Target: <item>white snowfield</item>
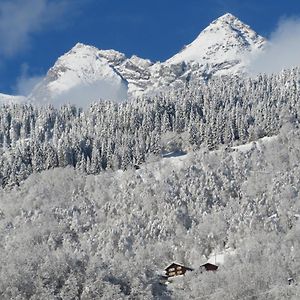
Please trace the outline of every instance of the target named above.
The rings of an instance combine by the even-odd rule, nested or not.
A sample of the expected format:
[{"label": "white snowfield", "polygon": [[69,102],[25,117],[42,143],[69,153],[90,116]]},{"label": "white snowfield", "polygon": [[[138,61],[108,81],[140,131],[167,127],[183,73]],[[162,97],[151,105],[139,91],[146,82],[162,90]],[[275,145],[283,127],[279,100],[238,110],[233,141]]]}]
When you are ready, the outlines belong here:
[{"label": "white snowfield", "polygon": [[40,104],[50,103],[59,106],[66,103],[76,104],[83,107],[87,106],[92,102],[104,99],[123,101],[127,98],[156,93],[165,89],[185,85],[192,78],[207,78],[214,76],[235,74],[242,75],[246,74],[252,59],[264,51],[266,40],[237,18],[228,13],[214,21],[200,33],[194,41],[165,62],[152,62],[134,55],[128,59],[125,54],[114,50],[100,50],[95,47],[78,43],[69,51],[60,57],[41,82],[35,86],[28,98],[29,101]]},{"label": "white snowfield", "polygon": [[256,141],[255,141],[242,145],[231,147],[231,149],[236,150],[243,152],[247,152],[256,147],[259,149],[261,149],[261,145],[262,145],[265,143],[276,141],[278,138],[278,136],[276,135],[274,136],[268,137],[264,137]]}]

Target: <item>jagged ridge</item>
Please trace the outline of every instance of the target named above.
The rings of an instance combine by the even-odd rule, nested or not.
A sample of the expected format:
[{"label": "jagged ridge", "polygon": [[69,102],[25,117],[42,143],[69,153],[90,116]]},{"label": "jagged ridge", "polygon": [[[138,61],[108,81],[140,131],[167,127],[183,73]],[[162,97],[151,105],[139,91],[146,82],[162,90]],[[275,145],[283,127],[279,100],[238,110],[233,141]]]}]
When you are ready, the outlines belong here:
[{"label": "jagged ridge", "polygon": [[[84,101],[92,101],[101,98],[108,98],[118,100],[122,100],[128,97],[135,97],[147,93],[157,92],[158,90],[185,84],[193,76],[206,78],[216,75],[243,74],[247,72],[247,67],[251,57],[261,52],[266,41],[248,26],[231,14],[226,14],[213,22],[199,34],[197,38],[180,52],[164,62],[153,63],[149,60],[134,56],[127,58],[123,53],[113,50],[100,50],[94,47],[79,43],[59,59],[49,71],[43,82],[36,86],[29,98],[35,102],[52,102],[58,98],[60,102],[78,98],[79,104],[84,105]],[[106,94],[103,89],[108,90]]]}]

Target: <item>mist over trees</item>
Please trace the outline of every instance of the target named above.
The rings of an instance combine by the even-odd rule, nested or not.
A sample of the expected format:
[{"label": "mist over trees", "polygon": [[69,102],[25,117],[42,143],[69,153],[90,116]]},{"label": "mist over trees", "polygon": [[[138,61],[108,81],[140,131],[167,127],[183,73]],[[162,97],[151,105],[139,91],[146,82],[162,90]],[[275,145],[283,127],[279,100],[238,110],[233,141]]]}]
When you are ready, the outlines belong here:
[{"label": "mist over trees", "polygon": [[[0,110],[0,287],[0,299],[184,299],[298,299],[300,295],[300,203],[299,199],[300,171],[299,87],[300,69],[291,69],[277,75],[261,76],[257,79],[217,78],[204,82],[193,80],[187,87],[169,91],[162,94],[119,104],[108,101],[94,104],[87,112],[69,105],[59,109],[22,105],[2,106]],[[166,286],[160,284],[160,274],[167,265],[176,260],[195,269]],[[216,272],[201,273],[199,268],[213,253],[227,253],[225,264]],[[189,153],[179,158],[160,158],[159,154],[178,151]],[[289,285],[288,278],[293,278],[293,284]],[[133,165],[139,165],[141,169],[135,170]]]}]

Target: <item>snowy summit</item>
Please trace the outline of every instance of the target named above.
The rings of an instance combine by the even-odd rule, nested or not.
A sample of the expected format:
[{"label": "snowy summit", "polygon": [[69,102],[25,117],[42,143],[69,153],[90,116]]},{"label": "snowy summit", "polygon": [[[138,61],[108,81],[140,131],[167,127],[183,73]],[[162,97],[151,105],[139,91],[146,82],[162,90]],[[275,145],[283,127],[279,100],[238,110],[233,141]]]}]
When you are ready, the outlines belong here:
[{"label": "snowy summit", "polygon": [[219,74],[229,73],[233,73],[246,65],[250,55],[261,52],[266,40],[237,18],[228,12],[214,21],[206,28],[202,31],[194,41],[188,45],[180,52],[169,59],[166,63],[173,64],[177,64],[183,62],[195,61],[202,65],[209,64],[220,70]]},{"label": "snowy summit", "polygon": [[[69,101],[73,103],[82,104],[82,98],[86,98],[87,101],[96,100],[103,98],[113,98],[113,100],[122,100],[127,97],[127,84],[111,66],[107,63],[107,59],[103,57],[97,48],[79,43],[68,52],[59,58],[55,64],[48,72],[44,80],[35,87],[29,98],[33,102],[45,103],[50,101],[54,102]],[[117,57],[123,56],[116,52],[109,51]]]}]

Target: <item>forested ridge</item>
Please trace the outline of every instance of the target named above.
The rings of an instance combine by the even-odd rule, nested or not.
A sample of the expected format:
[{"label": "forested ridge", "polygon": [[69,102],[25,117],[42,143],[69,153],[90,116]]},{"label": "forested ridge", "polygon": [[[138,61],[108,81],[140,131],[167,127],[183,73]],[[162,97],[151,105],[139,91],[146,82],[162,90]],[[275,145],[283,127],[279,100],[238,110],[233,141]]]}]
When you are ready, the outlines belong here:
[{"label": "forested ridge", "polygon": [[152,97],[137,99],[125,103],[103,102],[95,103],[86,112],[73,106],[67,106],[57,109],[50,106],[46,108],[27,105],[2,106],[0,116],[0,153],[3,158],[0,163],[0,182],[2,186],[13,185],[28,177],[31,173],[56,167],[72,166],[91,174],[98,174],[101,170],[112,169],[125,169],[133,165],[143,163],[149,156],[161,153],[169,143],[180,149],[199,149],[205,147],[212,151],[223,144],[228,145],[245,143],[261,137],[277,134],[282,124],[288,120],[298,123],[299,109],[299,87],[300,69],[286,70],[278,75],[268,76],[264,75],[256,79],[241,79],[237,77],[214,78],[207,82],[193,80],[187,87],[173,90]]},{"label": "forested ridge", "polygon": [[[300,298],[300,201],[299,197],[300,175],[300,148],[299,103],[300,69],[294,69],[270,76],[263,75],[255,79],[215,78],[207,82],[193,81],[187,87],[124,103],[98,102],[85,111],[72,106],[65,106],[59,109],[29,105],[2,106],[0,110],[1,177],[0,202],[0,299],[56,299],[189,299],[276,300]],[[175,260],[195,269],[167,285],[160,284],[161,275],[165,267]],[[216,253],[225,253],[225,261],[216,272],[201,273],[199,267]],[[182,156],[163,158],[159,154],[179,151]],[[133,165],[139,165],[140,169],[134,170]]]}]

